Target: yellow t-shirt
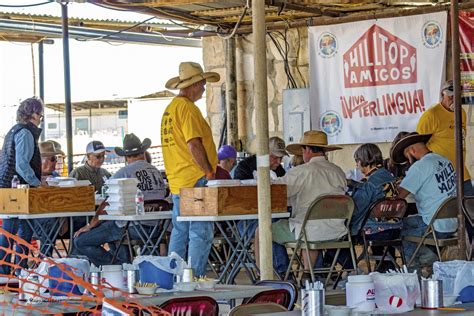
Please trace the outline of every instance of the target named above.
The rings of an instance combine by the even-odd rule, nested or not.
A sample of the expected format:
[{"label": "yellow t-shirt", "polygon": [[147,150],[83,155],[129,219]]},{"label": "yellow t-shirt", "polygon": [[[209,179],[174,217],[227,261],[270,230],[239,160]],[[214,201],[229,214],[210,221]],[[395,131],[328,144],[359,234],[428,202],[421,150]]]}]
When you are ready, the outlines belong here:
[{"label": "yellow t-shirt", "polygon": [[192,138],[201,138],[202,143],[207,155],[209,161],[214,170],[218,163],[217,153],[215,145],[213,141],[211,129],[196,105],[188,99],[184,97],[175,97],[167,107],[163,115],[161,125],[161,139],[165,168],[170,187],[170,191],[174,194],[179,194],[180,188],[193,187],[198,180],[205,175],[204,171],[195,163],[187,144]]},{"label": "yellow t-shirt", "polygon": [[[454,125],[454,112],[449,111],[443,107],[443,105],[439,103],[427,110],[421,117],[417,126],[416,131],[421,134],[433,134],[430,140],[427,144],[427,146],[431,151],[447,158],[456,166],[455,134]],[[464,110],[462,110],[462,121],[463,135],[466,135],[466,114]],[[464,166],[464,180],[469,180],[470,176],[466,166]],[[465,157],[465,146],[464,148],[464,159]]]}]

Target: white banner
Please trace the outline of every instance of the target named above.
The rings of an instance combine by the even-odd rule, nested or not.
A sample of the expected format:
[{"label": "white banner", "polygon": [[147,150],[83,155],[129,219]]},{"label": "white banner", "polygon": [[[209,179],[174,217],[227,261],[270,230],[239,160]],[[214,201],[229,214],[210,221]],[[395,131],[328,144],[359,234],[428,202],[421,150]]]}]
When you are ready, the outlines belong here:
[{"label": "white banner", "polygon": [[326,131],[330,144],[342,144],[391,141],[399,131],[415,131],[419,117],[426,109],[439,102],[441,85],[444,80],[447,12],[356,22],[336,25],[309,27],[310,68],[310,100],[312,128]]}]

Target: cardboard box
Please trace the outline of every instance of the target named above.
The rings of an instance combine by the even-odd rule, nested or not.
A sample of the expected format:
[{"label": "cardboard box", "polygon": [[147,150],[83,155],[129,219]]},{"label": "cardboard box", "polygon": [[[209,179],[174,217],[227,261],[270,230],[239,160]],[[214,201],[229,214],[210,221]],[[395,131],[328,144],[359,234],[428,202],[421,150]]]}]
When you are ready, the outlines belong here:
[{"label": "cardboard box", "polygon": [[44,187],[24,189],[0,189],[0,213],[30,214],[34,214],[56,212],[74,212],[95,211],[95,194],[93,186],[82,186],[80,187]]},{"label": "cardboard box", "polygon": [[[257,186],[233,186],[223,187],[208,187],[186,188],[180,190],[180,214],[183,216],[206,215],[216,216],[217,215],[231,215],[254,214],[258,212]],[[272,212],[287,212],[287,196],[286,185],[271,185],[271,206]]]}]

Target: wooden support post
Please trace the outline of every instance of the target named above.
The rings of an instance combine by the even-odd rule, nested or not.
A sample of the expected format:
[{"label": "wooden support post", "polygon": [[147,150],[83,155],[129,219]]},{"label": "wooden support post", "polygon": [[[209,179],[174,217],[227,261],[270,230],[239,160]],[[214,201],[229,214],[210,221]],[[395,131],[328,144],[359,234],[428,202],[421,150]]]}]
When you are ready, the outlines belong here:
[{"label": "wooden support post", "polygon": [[227,144],[231,145],[236,147],[238,138],[237,121],[237,97],[236,74],[235,46],[235,38],[231,38],[226,40],[226,57],[225,61],[226,67],[226,102],[227,124]]},{"label": "wooden support post", "polygon": [[455,129],[456,151],[456,163],[457,185],[457,199],[459,212],[458,219],[458,244],[459,248],[458,259],[465,259],[466,253],[466,235],[464,217],[462,210],[462,201],[464,194],[463,186],[464,178],[464,161],[462,121],[461,87],[460,82],[460,54],[459,31],[459,9],[457,0],[451,0],[451,34],[452,38],[451,42],[452,52],[452,66],[453,72],[455,115]]},{"label": "wooden support post", "polygon": [[244,73],[244,61],[243,50],[239,48],[242,43],[242,38],[237,38],[236,41],[236,50],[236,81],[237,109],[237,116],[238,138],[237,150],[242,151],[246,149],[247,137],[247,123],[248,101],[248,97],[247,97],[250,92],[246,92],[245,80]]},{"label": "wooden support post", "polygon": [[268,112],[267,89],[266,45],[265,4],[263,0],[252,1],[252,17],[253,37],[254,59],[254,105],[256,113],[257,166],[258,182],[258,210],[259,232],[260,276],[262,280],[266,280],[273,279],[272,246],[271,221],[271,199],[270,195],[269,152]]}]

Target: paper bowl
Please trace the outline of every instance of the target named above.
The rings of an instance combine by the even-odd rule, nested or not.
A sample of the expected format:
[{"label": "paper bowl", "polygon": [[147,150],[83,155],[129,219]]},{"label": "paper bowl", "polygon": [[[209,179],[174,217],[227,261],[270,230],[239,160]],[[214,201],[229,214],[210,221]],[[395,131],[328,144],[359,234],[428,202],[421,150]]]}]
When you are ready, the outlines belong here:
[{"label": "paper bowl", "polygon": [[456,301],[458,296],[456,295],[443,295],[443,303],[444,307],[447,307],[453,305]]},{"label": "paper bowl", "polygon": [[8,293],[0,294],[0,303],[11,303],[16,295],[16,293],[10,292]]},{"label": "paper bowl", "polygon": [[198,288],[201,289],[214,289],[218,281],[217,279],[208,279],[210,280],[202,281],[197,281]]},{"label": "paper bowl", "polygon": [[157,287],[158,286],[144,287],[138,287],[136,286],[135,288],[139,294],[144,295],[151,295],[155,294]]}]

